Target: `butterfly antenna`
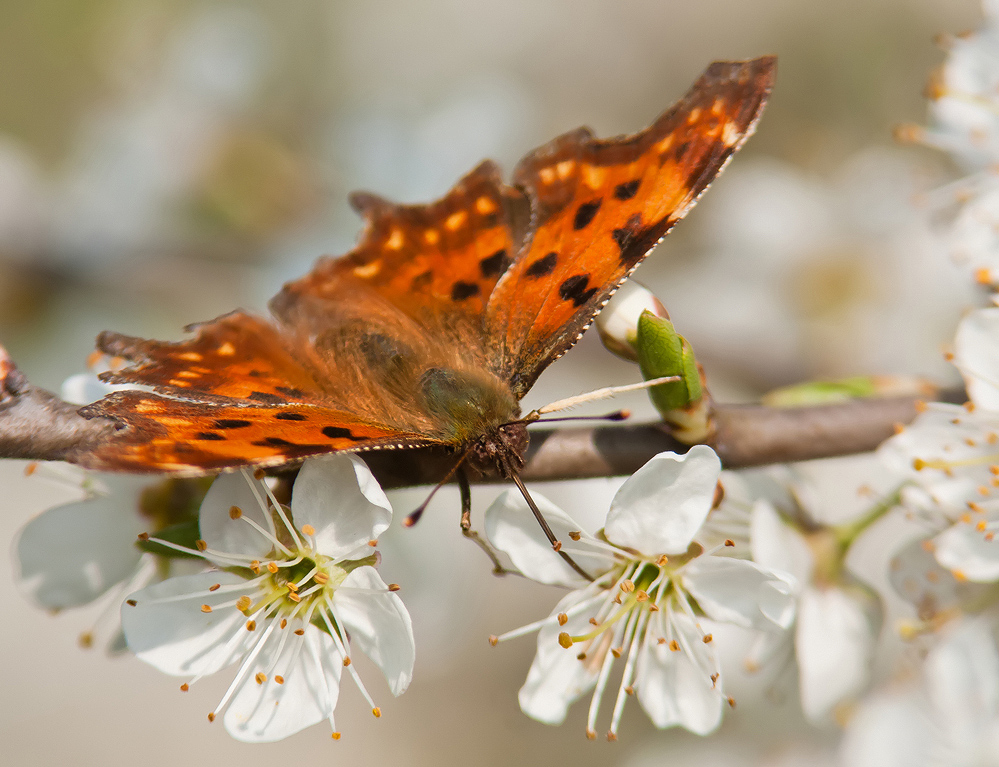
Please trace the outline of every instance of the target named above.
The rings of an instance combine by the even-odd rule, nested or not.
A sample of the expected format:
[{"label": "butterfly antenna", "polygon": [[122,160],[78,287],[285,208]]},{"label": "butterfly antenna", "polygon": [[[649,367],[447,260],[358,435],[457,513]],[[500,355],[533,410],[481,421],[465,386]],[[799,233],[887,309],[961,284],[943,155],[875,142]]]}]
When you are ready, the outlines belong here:
[{"label": "butterfly antenna", "polygon": [[411,527],[417,523],[438,491],[454,477],[468,455],[467,451],[448,472],[445,476],[431,491],[425,500],[412,512],[403,519],[402,524],[406,527]]},{"label": "butterfly antenna", "polygon": [[540,418],[533,422],[542,423],[547,423],[571,421],[600,421],[604,420],[611,421],[622,421],[630,418],[631,414],[630,410],[623,409],[603,415],[587,416],[565,416],[553,418]]},{"label": "butterfly antenna", "polygon": [[529,413],[523,420],[530,422],[537,421],[542,415],[567,409],[590,402],[609,398],[622,393],[650,388],[658,385],[682,380],[681,376],[668,376],[626,385],[602,388],[553,402]]},{"label": "butterfly antenna", "polygon": [[528,505],[556,553],[577,573],[590,582],[594,581],[593,577],[589,574],[566,552],[562,550],[562,543],[556,538],[547,521],[528,491],[518,474],[513,474],[512,478]]}]

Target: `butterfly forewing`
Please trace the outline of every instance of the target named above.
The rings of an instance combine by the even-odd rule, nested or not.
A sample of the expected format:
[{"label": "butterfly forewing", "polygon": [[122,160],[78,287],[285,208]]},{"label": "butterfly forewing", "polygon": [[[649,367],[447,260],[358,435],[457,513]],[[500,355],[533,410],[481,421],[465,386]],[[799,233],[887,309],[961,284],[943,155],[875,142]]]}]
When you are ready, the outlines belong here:
[{"label": "butterfly forewing", "polygon": [[492,289],[511,262],[521,242],[514,240],[514,220],[518,208],[526,209],[526,201],[520,193],[502,184],[497,166],[487,160],[459,181],[444,198],[428,205],[397,205],[365,192],[352,195],[351,202],[366,221],[366,229],[358,245],[344,257],[322,259],[306,277],[288,284],[271,302],[271,309],[280,317],[304,295],[321,297],[339,292],[345,283],[356,282],[374,290],[408,315],[424,322],[431,315],[460,323],[475,331],[469,342],[481,343],[481,316]]},{"label": "butterfly forewing", "polygon": [[751,133],[773,83],[775,58],[765,57],[751,61],[714,63],[699,79],[685,97],[639,134],[606,140],[595,139],[585,128],[564,135],[524,157],[514,173],[514,184],[526,190],[532,206],[532,237],[494,290],[487,308],[487,334],[501,339],[502,369],[517,396],[523,396],[543,369],[575,343],[610,296],[678,220],[683,217],[731,156]]}]

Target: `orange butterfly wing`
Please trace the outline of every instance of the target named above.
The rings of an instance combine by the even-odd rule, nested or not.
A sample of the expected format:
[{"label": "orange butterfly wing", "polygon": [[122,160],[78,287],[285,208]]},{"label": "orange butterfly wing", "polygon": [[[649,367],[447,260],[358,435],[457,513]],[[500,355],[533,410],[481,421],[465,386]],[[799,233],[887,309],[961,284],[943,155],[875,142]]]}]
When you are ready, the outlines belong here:
[{"label": "orange butterfly wing", "polygon": [[234,312],[209,322],[187,328],[196,332],[195,338],[176,343],[145,340],[106,332],[98,337],[99,350],[131,361],[131,367],[101,376],[110,383],[143,385],[154,391],[120,391],[80,410],[86,417],[110,417],[121,423],[115,439],[95,451],[72,457],[78,464],[101,470],[196,472],[242,465],[273,465],[320,453],[433,443],[422,435],[372,422],[338,406],[322,384],[316,371],[302,362],[306,355],[294,355],[288,345],[292,337],[267,321],[242,312]]},{"label": "orange butterfly wing", "polygon": [[502,371],[519,399],[532,385],[542,370],[572,347],[619,286],[651,250],[687,212],[753,130],[773,84],[776,60],[772,56],[745,62],[718,62],[711,65],[685,96],[646,129],[634,135],[605,140],[595,139],[586,128],[567,133],[523,158],[514,173],[514,184],[525,189],[532,205],[532,237],[492,293],[487,310],[487,334],[499,339],[503,350]]},{"label": "orange butterfly wing", "polygon": [[358,245],[344,257],[321,259],[308,275],[285,286],[269,305],[279,318],[291,313],[307,297],[321,300],[337,293],[345,281],[355,281],[374,291],[415,320],[447,326],[456,322],[473,330],[473,341],[481,340],[481,317],[495,284],[510,265],[524,235],[516,236],[516,220],[527,221],[527,201],[520,192],[502,184],[498,166],[487,160],[460,180],[444,198],[428,205],[397,205],[368,193],[352,193],[351,203],[365,219],[367,225]]}]

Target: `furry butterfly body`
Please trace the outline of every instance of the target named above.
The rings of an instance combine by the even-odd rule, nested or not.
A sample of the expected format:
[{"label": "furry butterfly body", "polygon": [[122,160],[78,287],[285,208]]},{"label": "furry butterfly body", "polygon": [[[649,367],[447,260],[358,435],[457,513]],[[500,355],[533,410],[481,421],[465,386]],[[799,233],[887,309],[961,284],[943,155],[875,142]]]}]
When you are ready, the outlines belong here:
[{"label": "furry butterfly body", "polygon": [[350,199],[367,223],[358,246],[342,258],[322,258],[308,275],[287,285],[270,301],[271,320],[238,311],[190,328],[192,339],[170,344],[103,332],[97,348],[130,364],[102,377],[109,382],[142,385],[146,390],[120,391],[81,410],[88,417],[112,418],[119,427],[99,449],[70,457],[79,464],[105,470],[196,473],[240,466],[272,466],[322,453],[436,445],[457,449],[506,475],[517,470],[528,439],[518,403],[543,370],[576,342],[620,284],[692,205],[753,130],[773,83],[775,59],[766,57],[746,62],[719,62],[710,66],[681,100],[638,134],[600,141],[584,128],[563,135],[525,156],[507,186],[494,163],[484,161],[439,201],[426,205],[401,206],[364,193]]}]

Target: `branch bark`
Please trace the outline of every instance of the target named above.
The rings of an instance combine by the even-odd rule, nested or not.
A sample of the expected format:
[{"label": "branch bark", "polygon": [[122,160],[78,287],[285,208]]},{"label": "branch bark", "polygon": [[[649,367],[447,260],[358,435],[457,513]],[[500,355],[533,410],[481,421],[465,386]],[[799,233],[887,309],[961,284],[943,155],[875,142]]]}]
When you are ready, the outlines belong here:
[{"label": "branch bark", "polygon": [[[728,469],[868,452],[892,435],[897,424],[908,424],[917,414],[917,396],[851,400],[840,404],[793,408],[775,408],[758,405],[717,405],[714,414],[717,430],[712,445]],[[655,423],[584,428],[540,429],[533,431],[522,478],[527,481],[550,481],[632,474],[654,455],[665,450],[684,452],[690,447],[673,439],[664,425]],[[114,432],[114,422],[102,419],[86,419],[78,414],[77,407],[29,383],[0,346],[0,457],[36,460],[63,460],[97,446]],[[365,459],[385,488],[437,483],[454,464],[455,455],[438,449],[366,452]],[[964,390],[939,391],[936,400],[964,402]],[[479,482],[497,481],[494,477],[478,477]]]}]

